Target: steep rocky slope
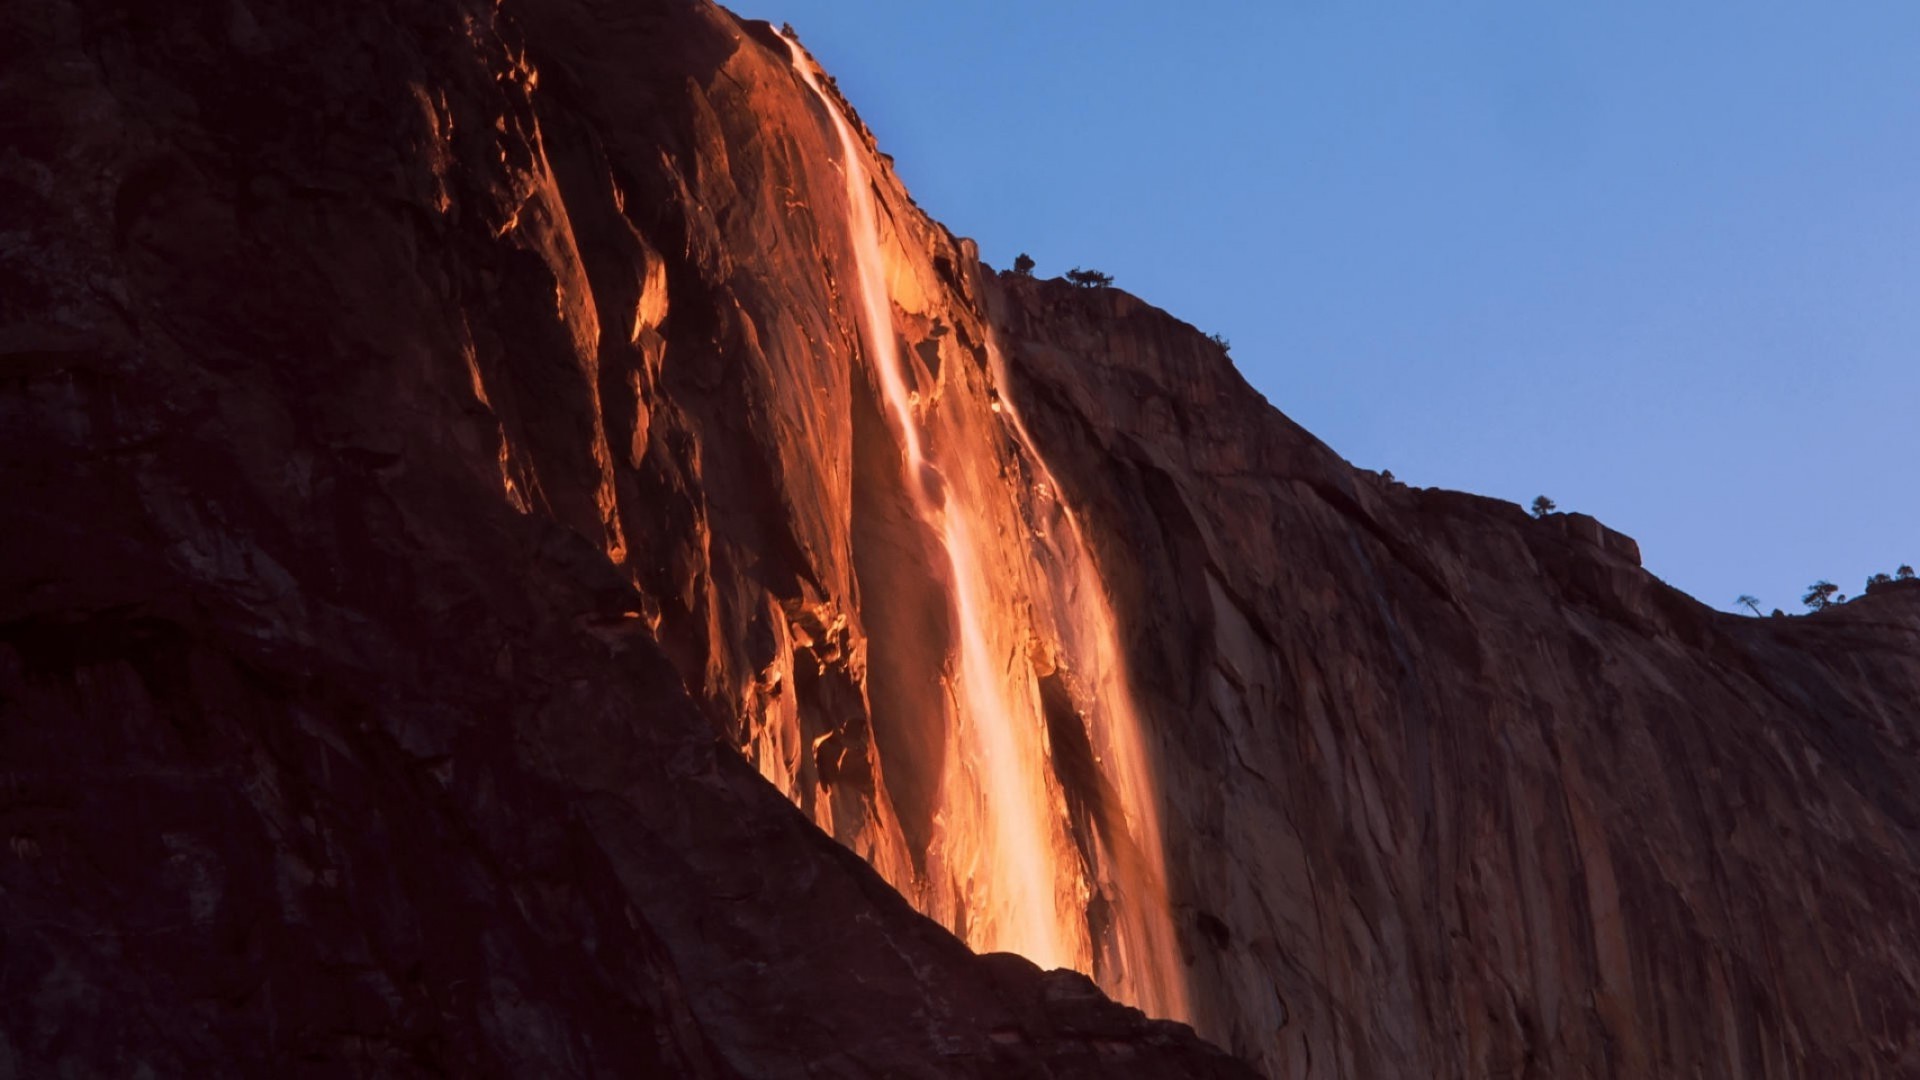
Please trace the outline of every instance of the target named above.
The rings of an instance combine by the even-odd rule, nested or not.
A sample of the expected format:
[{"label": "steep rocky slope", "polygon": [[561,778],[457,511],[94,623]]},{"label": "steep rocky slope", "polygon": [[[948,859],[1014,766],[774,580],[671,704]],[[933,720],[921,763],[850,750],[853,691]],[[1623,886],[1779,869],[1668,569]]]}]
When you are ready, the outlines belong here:
[{"label": "steep rocky slope", "polygon": [[1812,618],[1750,619],[1713,612],[1642,571],[1634,542],[1576,514],[1534,521],[1513,504],[1447,491],[1413,490],[1352,468],[1263,402],[1197,331],[1129,297],[1006,276],[997,294],[1028,423],[1096,535],[1159,731],[1173,880],[1191,953],[1199,1027],[1275,1075],[1883,1076],[1920,1074],[1920,1011],[1915,1010],[1920,882],[1920,587],[1889,588]]},{"label": "steep rocky slope", "polygon": [[[1818,618],[1756,621],[1713,614],[1643,573],[1631,542],[1575,515],[1535,523],[1508,503],[1395,486],[1353,469],[1258,398],[1202,335],[1124,294],[990,274],[969,246],[920,214],[829,84],[775,32],[693,0],[396,0],[378,5],[22,0],[0,14],[0,486],[10,518],[0,576],[0,918],[0,1072],[266,1071],[726,1075],[1242,1075],[1243,1068],[1186,1032],[1109,1003],[1083,978],[969,950],[914,906],[978,944],[1024,947],[994,873],[1008,790],[1039,808],[1048,959],[1085,968],[1115,995],[1179,1016],[1271,1075],[1893,1075],[1918,1071],[1914,713],[1920,700],[1920,594],[1890,589]],[[1038,768],[999,788],[979,751],[980,673]]]},{"label": "steep rocky slope", "polygon": [[[813,742],[788,787],[849,838],[892,836],[868,825],[863,688],[848,649],[852,322],[837,294],[845,223],[800,201],[838,195],[829,129],[767,28],[752,38],[716,8],[680,3],[128,4],[31,0],[0,13],[1,112],[0,477],[8,521],[0,570],[0,921],[0,1074],[921,1075],[1250,1075],[1186,1030],[1109,1003],[1084,977],[972,953],[796,812],[739,752],[801,737],[785,704],[799,698]],[[812,663],[782,690],[762,674],[798,650]]]}]

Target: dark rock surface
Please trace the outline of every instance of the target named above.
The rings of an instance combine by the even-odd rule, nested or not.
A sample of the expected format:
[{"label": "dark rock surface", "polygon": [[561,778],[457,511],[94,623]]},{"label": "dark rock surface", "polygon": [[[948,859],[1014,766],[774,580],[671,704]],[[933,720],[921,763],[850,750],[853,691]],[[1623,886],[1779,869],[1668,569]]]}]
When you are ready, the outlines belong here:
[{"label": "dark rock surface", "polygon": [[[695,0],[404,0],[341,6],[277,0],[16,0],[0,8],[0,910],[0,1074],[204,1074],[1232,1076],[1246,1070],[1188,1032],[1110,1003],[1085,978],[967,949],[903,900],[938,910],[914,863],[929,827],[925,734],[899,718],[935,688],[942,626],[914,624],[912,596],[940,588],[910,522],[859,339],[837,143],[774,34]],[[1711,612],[1645,574],[1632,541],[1579,514],[1537,521],[1503,501],[1397,486],[1356,470],[1260,400],[1203,335],[1121,292],[981,273],[972,247],[925,218],[872,154],[896,315],[936,444],[978,448],[949,481],[982,501],[996,536],[1024,537],[1032,473],[994,404],[1014,402],[1085,524],[1118,607],[1160,770],[1177,924],[1200,1031],[1275,1076],[1888,1076],[1920,1074],[1919,590],[1890,587],[1808,619],[1747,620]],[[998,334],[1013,376],[998,386],[987,348]],[[1031,573],[1013,541],[995,577]]]},{"label": "dark rock surface", "polygon": [[1003,275],[995,294],[1028,424],[1100,543],[1160,731],[1172,875],[1194,963],[1198,1027],[1275,1076],[1920,1076],[1920,589],[1889,589],[1807,618],[1755,619],[1711,611],[1643,571],[1634,541],[1576,513],[1533,520],[1516,505],[1456,492],[1412,489],[1352,468],[1262,400],[1199,332],[1125,294]]},{"label": "dark rock surface", "polygon": [[[728,590],[757,575],[797,595],[796,530],[846,516],[818,468],[781,473],[771,433],[810,414],[765,407],[769,359],[755,341],[833,337],[818,255],[755,266],[736,296],[727,275],[781,245],[740,204],[783,207],[763,160],[800,155],[779,125],[804,121],[814,170],[831,166],[789,73],[724,14],[699,4],[23,1],[0,10],[0,484],[7,516],[0,599],[0,1075],[96,1075],[1233,1076],[1246,1071],[1178,1025],[1152,1021],[1014,957],[976,957],[809,822],[730,747],[700,675],[763,648]],[[791,386],[845,388],[849,364],[824,344],[776,358],[808,369]],[[781,80],[763,110],[739,98],[755,77]],[[782,210],[800,236],[835,226]]]}]

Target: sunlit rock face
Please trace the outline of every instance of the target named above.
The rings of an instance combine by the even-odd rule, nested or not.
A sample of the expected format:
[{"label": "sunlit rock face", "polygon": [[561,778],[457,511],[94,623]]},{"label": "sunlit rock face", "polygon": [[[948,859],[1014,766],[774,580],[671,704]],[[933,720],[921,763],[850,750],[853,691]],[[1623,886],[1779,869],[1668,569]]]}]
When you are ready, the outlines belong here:
[{"label": "sunlit rock face", "polygon": [[[901,244],[902,230],[882,223],[925,221],[902,202],[897,185],[877,186],[869,147],[808,56],[788,40],[795,71],[826,113],[838,146],[863,365],[878,400],[856,441],[855,486],[873,493],[856,502],[852,540],[861,591],[859,614],[881,630],[868,636],[876,737],[867,770],[885,780],[872,795],[879,805],[905,806],[901,833],[915,856],[879,863],[891,881],[979,949],[1016,952],[1042,965],[1093,972],[1110,991],[1158,1015],[1186,1018],[1188,1001],[1163,876],[1158,803],[1114,617],[1079,526],[1009,403],[998,395],[1005,366],[961,281],[939,282],[938,266],[978,262],[928,230],[921,245]],[[777,782],[794,774],[777,743],[752,748]],[[885,830],[887,814],[861,818]],[[895,528],[860,529],[874,517]],[[959,349],[942,349],[954,326]],[[870,828],[846,838],[865,845]],[[945,301],[928,322],[931,298]]]},{"label": "sunlit rock face", "polygon": [[384,5],[26,0],[1,15],[2,103],[0,481],[13,522],[0,572],[0,903],[8,928],[0,1073],[268,1070],[616,1075],[1252,1075],[1192,1034],[1108,1001],[1182,1019],[1269,1075],[1891,1075],[1913,1066],[1920,599],[1892,588],[1813,620],[1748,621],[1712,614],[1644,574],[1631,541],[1572,514],[1537,523],[1504,502],[1398,487],[1353,469],[1258,398],[1198,331],[1122,293],[998,275],[913,203],[827,75],[777,32],[691,0],[410,0]]}]

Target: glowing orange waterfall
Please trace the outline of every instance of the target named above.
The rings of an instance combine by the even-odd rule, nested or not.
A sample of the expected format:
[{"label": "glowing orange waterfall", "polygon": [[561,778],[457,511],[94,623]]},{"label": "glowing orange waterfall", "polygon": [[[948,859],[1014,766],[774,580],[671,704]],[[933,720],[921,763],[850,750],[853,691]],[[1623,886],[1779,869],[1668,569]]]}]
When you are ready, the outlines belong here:
[{"label": "glowing orange waterfall", "polygon": [[[1031,439],[1017,409],[1005,398],[995,404],[1010,419],[1018,442],[1038,469],[1043,499],[1051,503],[1065,529],[1051,529],[1048,541],[1070,572],[1052,578],[1062,606],[1056,616],[1067,649],[1093,698],[1092,735],[1103,771],[1119,795],[1129,850],[1107,851],[1108,863],[1124,894],[1118,900],[1114,931],[1119,970],[1110,982],[1120,996],[1158,1015],[1186,1018],[1190,1013],[1167,889],[1158,795],[1114,614],[1076,515],[1059,495],[1059,485]],[[1003,356],[990,341],[989,354],[996,383],[1007,386]]]},{"label": "glowing orange waterfall", "polygon": [[[1072,967],[1095,974],[1110,992],[1159,1015],[1187,1016],[1185,988],[1168,910],[1156,796],[1110,605],[1079,529],[1018,418],[1004,403],[997,404],[1037,477],[1037,491],[1008,492],[1035,517],[1056,517],[1061,527],[1041,526],[1035,555],[1021,542],[1022,572],[1007,576],[1005,540],[973,504],[980,491],[962,496],[952,483],[970,463],[941,460],[922,433],[924,401],[913,391],[898,341],[876,200],[861,141],[798,47],[789,42],[795,68],[831,116],[840,145],[863,344],[899,444],[913,513],[943,549],[954,636],[945,715],[947,738],[926,882],[894,882],[978,949],[1017,952],[1046,967]],[[1098,839],[1076,843],[1063,784],[1056,774],[1036,664],[1075,686],[1074,716],[1086,729],[1102,779],[1121,804]],[[1088,911],[1097,892],[1109,913],[1091,930]],[[1046,641],[1058,642],[1058,654],[1031,660]],[[996,379],[1001,376],[998,351],[988,348]]]}]

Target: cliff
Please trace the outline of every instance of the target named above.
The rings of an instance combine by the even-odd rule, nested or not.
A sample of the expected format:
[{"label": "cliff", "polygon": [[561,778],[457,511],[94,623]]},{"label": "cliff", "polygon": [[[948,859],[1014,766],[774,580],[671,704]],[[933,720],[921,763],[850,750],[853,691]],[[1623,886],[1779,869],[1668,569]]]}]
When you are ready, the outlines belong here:
[{"label": "cliff", "polygon": [[1277,1076],[1898,1076],[1920,1069],[1915,995],[1916,720],[1920,718],[1920,588],[1890,588],[1812,617],[1752,619],[1711,611],[1644,572],[1633,541],[1576,514],[1532,520],[1517,505],[1454,492],[1411,489],[1351,467],[1259,398],[1200,333],[1126,295],[1006,276],[996,292],[1031,430],[1092,524],[1153,717],[1164,717],[1162,767],[1173,882],[1192,958],[1199,1028]]},{"label": "cliff", "polygon": [[901,838],[860,818],[874,812],[849,533],[856,368],[833,132],[774,37],[702,4],[125,4],[37,0],[5,7],[0,292],[0,480],[9,518],[0,581],[0,919],[0,1074],[1239,1076],[1248,1071],[1182,1028],[1109,1003],[1084,977],[970,951],[819,830],[748,763],[777,756],[806,808],[869,854]]},{"label": "cliff", "polygon": [[694,0],[398,0],[378,5],[24,0],[0,15],[0,482],[10,520],[0,573],[0,988],[0,1071],[736,1075],[1248,1075],[1186,1028],[1116,1005],[1086,980],[971,943],[1086,972],[1111,996],[1181,1020],[1269,1075],[1894,1075],[1917,1069],[1915,714],[1920,704],[1920,596],[1891,588],[1812,619],[1748,620],[1712,613],[1642,572],[1631,542],[1577,515],[1537,522],[1495,500],[1402,488],[1356,471],[1257,397],[1204,336],[1123,293],[991,274],[971,247],[919,212],[827,77],[775,31]]}]

